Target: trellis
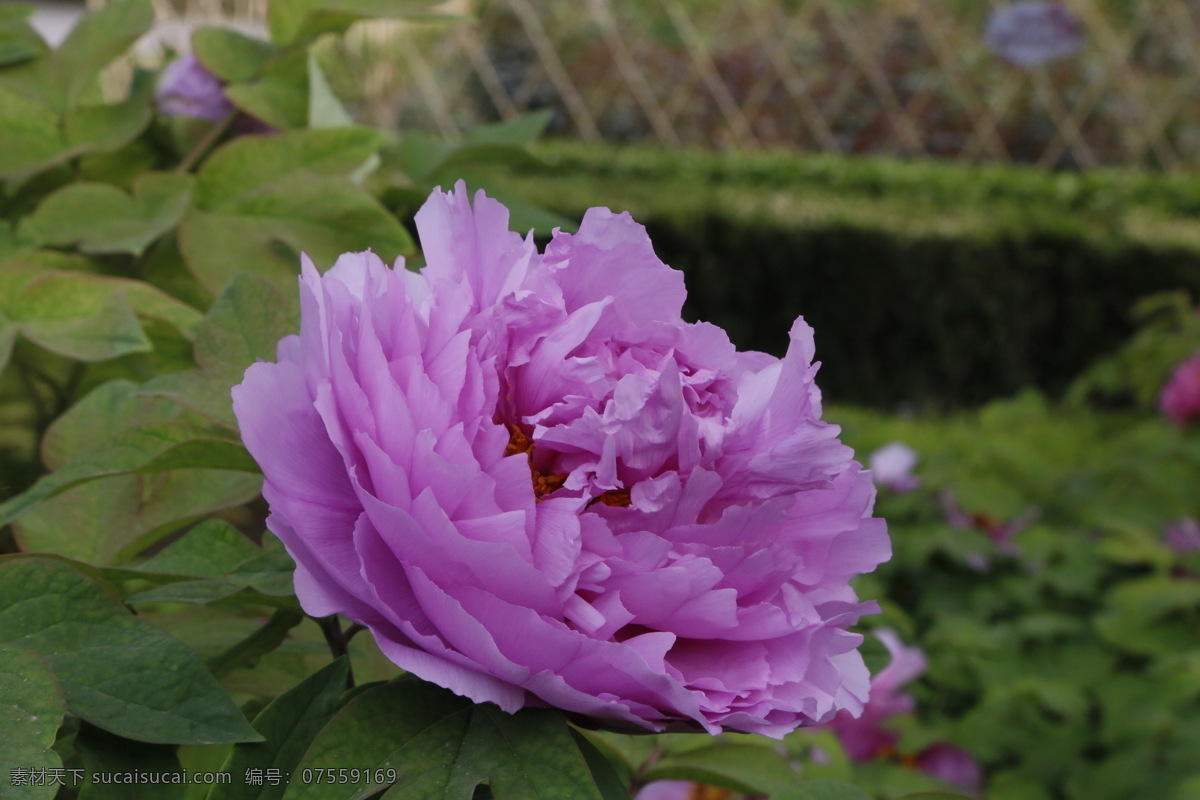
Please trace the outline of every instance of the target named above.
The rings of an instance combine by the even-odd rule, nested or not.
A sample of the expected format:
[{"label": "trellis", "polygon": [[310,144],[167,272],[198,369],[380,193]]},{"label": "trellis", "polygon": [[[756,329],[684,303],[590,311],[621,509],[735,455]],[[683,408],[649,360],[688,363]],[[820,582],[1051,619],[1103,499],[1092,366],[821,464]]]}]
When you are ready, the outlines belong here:
[{"label": "trellis", "polygon": [[[766,147],[981,161],[1023,161],[1059,168],[1130,165],[1179,170],[1193,167],[1200,155],[1200,0],[1062,0],[1084,29],[1084,47],[1068,58],[1027,69],[1010,65],[988,49],[982,36],[987,16],[1000,3],[953,0],[458,0],[451,8],[473,20],[362,24],[352,31],[340,53],[353,76],[345,81],[364,120],[408,130],[431,130],[453,138],[472,125],[540,108],[553,111],[552,133],[588,139],[655,141],[667,146]],[[210,17],[232,12],[261,18],[266,0],[155,0],[163,14],[182,12]]]}]

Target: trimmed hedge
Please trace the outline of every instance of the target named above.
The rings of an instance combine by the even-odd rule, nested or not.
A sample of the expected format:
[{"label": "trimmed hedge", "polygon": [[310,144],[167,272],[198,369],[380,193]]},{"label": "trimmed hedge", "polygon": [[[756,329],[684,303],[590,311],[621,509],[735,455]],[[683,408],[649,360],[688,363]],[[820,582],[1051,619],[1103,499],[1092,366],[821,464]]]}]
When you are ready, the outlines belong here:
[{"label": "trimmed hedge", "polygon": [[816,330],[822,387],[828,399],[883,408],[971,406],[1033,385],[1056,396],[1096,358],[1117,348],[1133,329],[1128,312],[1140,296],[1183,287],[1200,296],[1200,184],[1175,177],[1104,172],[1062,175],[1008,167],[967,168],[952,165],[773,154],[728,155],[549,143],[540,150],[547,167],[505,177],[512,190],[576,219],[591,204],[629,211],[648,228],[659,256],[688,275],[689,315],[725,326],[739,347],[781,353],[791,321],[801,313]]}]

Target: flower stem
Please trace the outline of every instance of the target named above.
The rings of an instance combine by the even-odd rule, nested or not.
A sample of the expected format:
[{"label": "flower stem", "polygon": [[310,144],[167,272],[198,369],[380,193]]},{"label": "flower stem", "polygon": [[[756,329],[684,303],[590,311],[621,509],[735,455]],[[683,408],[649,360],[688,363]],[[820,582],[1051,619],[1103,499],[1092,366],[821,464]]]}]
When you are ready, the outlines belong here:
[{"label": "flower stem", "polygon": [[198,140],[184,157],[174,171],[181,174],[189,172],[217,142],[237,117],[240,112],[237,108],[228,113],[225,117],[211,127],[205,135]]}]

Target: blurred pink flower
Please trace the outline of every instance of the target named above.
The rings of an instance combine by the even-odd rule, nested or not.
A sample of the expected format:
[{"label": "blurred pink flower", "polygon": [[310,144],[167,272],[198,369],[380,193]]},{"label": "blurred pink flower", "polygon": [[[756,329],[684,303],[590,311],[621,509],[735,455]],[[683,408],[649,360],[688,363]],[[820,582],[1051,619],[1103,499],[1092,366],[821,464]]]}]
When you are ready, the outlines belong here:
[{"label": "blurred pink flower", "polygon": [[1187,426],[1200,415],[1200,352],[1177,365],[1163,390],[1159,400],[1160,411],[1166,416],[1180,426]]},{"label": "blurred pink flower", "polygon": [[992,50],[1006,60],[1020,67],[1031,67],[1074,55],[1082,46],[1082,25],[1062,3],[1026,0],[995,8],[988,19],[984,39]]},{"label": "blurred pink flower", "polygon": [[919,487],[920,479],[912,473],[919,459],[915,450],[902,442],[892,442],[872,452],[869,458],[869,466],[874,481],[877,486],[885,487],[894,492],[901,493],[911,491]]},{"label": "blurred pink flower", "polygon": [[899,735],[883,727],[883,722],[892,716],[913,712],[914,702],[910,695],[899,693],[900,687],[919,676],[926,669],[927,663],[924,654],[919,648],[904,646],[896,632],[880,628],[873,633],[885,645],[891,657],[890,663],[872,679],[868,702],[861,716],[854,718],[847,714],[839,714],[831,724],[849,758],[857,762],[865,762],[891,753]]},{"label": "blurred pink flower", "polygon": [[841,710],[859,714],[871,683],[849,626],[876,606],[858,601],[849,581],[890,557],[885,522],[871,516],[875,489],[834,426],[822,421],[811,328],[796,319],[784,358],[736,350],[722,329],[682,320],[683,277],[657,259],[645,230],[627,215],[591,208],[575,234],[557,232],[544,251],[508,228],[508,209],[479,192],[473,206],[461,181],[452,192],[435,191],[415,218],[427,265],[419,272],[389,268],[370,252],[345,254],[323,275],[305,258],[301,279],[302,330],[279,343],[278,362],[252,365],[232,395],[244,442],[263,469],[270,527],[296,560],[296,596],[314,617],[342,613],[370,629],[383,652],[402,668],[472,699],[510,710],[544,703],[627,727],[751,732],[780,737],[798,726],[825,723]]},{"label": "blurred pink flower", "polygon": [[964,750],[945,743],[938,743],[924,750],[916,757],[915,768],[973,794],[977,794],[982,787],[982,772],[977,762]]},{"label": "blurred pink flower", "polygon": [[234,105],[226,97],[223,83],[191,53],[186,53],[168,66],[160,77],[156,93],[156,100],[162,113],[171,116],[181,115],[206,119],[213,122],[220,122],[234,110]]},{"label": "blurred pink flower", "polygon": [[1166,526],[1164,538],[1166,544],[1178,554],[1184,554],[1200,550],[1200,525],[1195,518],[1184,516]]},{"label": "blurred pink flower", "polygon": [[[1022,514],[1005,523],[984,512],[967,513],[958,503],[952,491],[946,489],[939,494],[939,501],[946,521],[952,527],[962,529],[974,528],[983,532],[995,544],[997,552],[1015,558],[1021,551],[1015,542],[1016,536],[1038,520],[1041,512],[1038,507],[1031,507]],[[989,558],[984,554],[978,554],[971,565],[978,569],[985,569],[989,564]]]},{"label": "blurred pink flower", "polygon": [[910,694],[900,692],[900,688],[923,673],[927,666],[926,658],[919,648],[905,646],[894,631],[879,628],[874,633],[887,649],[891,657],[890,663],[873,678],[867,705],[862,715],[856,719],[841,713],[830,725],[851,761],[861,763],[883,758],[895,758],[905,764],[970,792],[978,792],[982,780],[980,767],[966,751],[945,743],[934,744],[914,756],[898,754],[895,747],[900,735],[883,725],[891,717],[914,712],[914,701]]}]

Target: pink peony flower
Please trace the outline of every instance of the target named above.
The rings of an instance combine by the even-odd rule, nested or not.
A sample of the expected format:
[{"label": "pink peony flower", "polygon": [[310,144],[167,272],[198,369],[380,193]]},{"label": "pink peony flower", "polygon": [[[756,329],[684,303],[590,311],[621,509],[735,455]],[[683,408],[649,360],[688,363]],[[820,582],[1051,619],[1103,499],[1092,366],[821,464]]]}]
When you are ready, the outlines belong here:
[{"label": "pink peony flower", "polygon": [[945,743],[934,744],[914,756],[898,754],[895,747],[899,734],[884,727],[884,723],[893,716],[912,713],[915,705],[912,696],[899,691],[902,686],[921,675],[927,667],[925,656],[919,648],[905,646],[894,631],[882,628],[874,633],[886,647],[891,657],[889,664],[875,676],[871,684],[869,699],[863,714],[856,719],[842,713],[830,725],[851,760],[860,763],[882,758],[897,757],[902,763],[970,792],[977,793],[981,787],[982,775],[979,766],[966,751]]},{"label": "pink peony flower", "polygon": [[1200,525],[1195,518],[1183,516],[1166,526],[1164,534],[1165,543],[1177,554],[1183,554],[1200,551]]},{"label": "pink peony flower", "polygon": [[264,470],[270,527],[296,560],[296,592],[308,614],[340,613],[370,628],[384,653],[403,669],[475,700],[513,711],[527,704],[547,704],[623,726],[740,731],[777,735],[861,709],[870,681],[848,626],[874,606],[859,603],[847,582],[890,556],[885,524],[871,515],[874,491],[869,478],[821,415],[811,328],[797,319],[785,358],[735,350],[721,329],[682,321],[683,277],[657,260],[643,228],[626,215],[592,208],[575,236],[557,232],[544,253],[508,229],[508,210],[479,192],[472,209],[461,181],[452,193],[435,192],[416,217],[427,265],[420,273],[389,269],[371,253],[346,254],[322,277],[305,258],[301,280],[303,319],[300,334],[280,341],[277,363],[253,364],[232,396],[245,443]]},{"label": "pink peony flower", "polygon": [[915,450],[901,442],[892,442],[872,452],[869,458],[869,465],[876,485],[885,487],[894,492],[901,493],[912,491],[920,486],[920,479],[912,473],[918,461],[918,456]]},{"label": "pink peony flower", "polygon": [[1173,372],[1162,392],[1159,401],[1160,411],[1179,426],[1187,426],[1200,415],[1200,352],[1176,366]]},{"label": "pink peony flower", "polygon": [[916,757],[915,768],[976,796],[982,788],[982,772],[978,764],[970,754],[964,750],[945,743],[940,743],[931,746],[923,751]]},{"label": "pink peony flower", "polygon": [[874,633],[887,649],[891,659],[887,667],[880,671],[871,682],[868,703],[863,713],[856,718],[846,714],[839,714],[830,724],[851,761],[862,763],[892,753],[899,734],[882,727],[886,720],[897,715],[911,713],[914,707],[912,696],[898,692],[900,687],[919,676],[928,666],[922,650],[904,646],[895,632],[888,629],[879,629]]},{"label": "pink peony flower", "polygon": [[1074,55],[1082,46],[1082,25],[1061,3],[1026,0],[995,8],[988,19],[984,39],[992,50],[1006,60],[1020,67],[1031,67]]},{"label": "pink peony flower", "polygon": [[235,107],[226,97],[223,83],[198,61],[192,53],[186,53],[167,67],[160,77],[156,92],[156,100],[162,113],[172,116],[178,115],[195,117],[217,122],[223,120]]}]

